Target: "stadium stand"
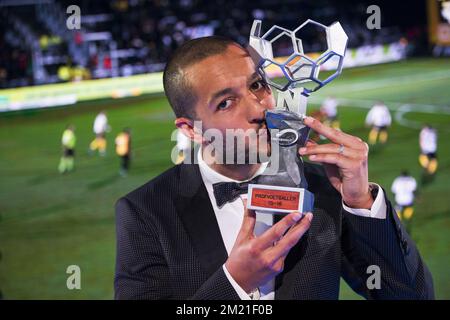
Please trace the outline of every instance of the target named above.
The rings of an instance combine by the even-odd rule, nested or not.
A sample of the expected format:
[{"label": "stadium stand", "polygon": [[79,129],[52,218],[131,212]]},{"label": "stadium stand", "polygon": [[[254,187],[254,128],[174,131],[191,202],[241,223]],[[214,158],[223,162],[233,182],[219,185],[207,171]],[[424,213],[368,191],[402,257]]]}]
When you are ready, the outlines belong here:
[{"label": "stadium stand", "polygon": [[[263,0],[257,5],[265,9],[259,9],[254,3],[237,0],[223,0],[215,2],[203,0],[154,1],[150,0],[78,1],[81,8],[82,23],[80,30],[71,30],[66,27],[67,14],[65,9],[77,1],[27,0],[5,1],[0,4],[0,27],[6,31],[0,34],[0,46],[2,55],[0,65],[0,88],[25,86],[68,81],[124,76],[161,71],[167,58],[173,50],[187,39],[214,34],[218,34],[230,37],[241,43],[246,43],[252,19],[263,19],[266,25],[278,24],[290,28],[309,18],[328,24],[333,22],[337,16],[349,36],[349,48],[373,44],[383,44],[398,41],[405,32],[398,26],[393,14],[383,13],[383,29],[369,31],[365,26],[367,4],[362,1],[355,5],[351,2],[344,2],[339,6],[331,5],[329,0],[303,1],[300,5],[292,0]],[[310,38],[311,48],[304,48],[311,51],[320,49],[320,39]],[[279,54],[283,54],[283,45],[281,45]],[[414,37],[416,33],[406,32]]]}]

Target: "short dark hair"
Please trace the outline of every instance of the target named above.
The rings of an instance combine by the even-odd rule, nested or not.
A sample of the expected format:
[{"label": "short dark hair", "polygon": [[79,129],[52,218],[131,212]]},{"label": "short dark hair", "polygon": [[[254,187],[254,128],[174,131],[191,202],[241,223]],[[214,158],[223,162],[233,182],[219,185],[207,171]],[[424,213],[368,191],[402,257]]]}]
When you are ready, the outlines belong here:
[{"label": "short dark hair", "polygon": [[174,112],[177,117],[186,117],[194,119],[196,115],[194,108],[197,101],[197,97],[185,74],[185,69],[190,66],[212,56],[223,53],[231,45],[241,46],[238,43],[228,38],[220,36],[210,36],[190,40],[186,42],[175,51],[164,68],[163,79],[164,91]]}]

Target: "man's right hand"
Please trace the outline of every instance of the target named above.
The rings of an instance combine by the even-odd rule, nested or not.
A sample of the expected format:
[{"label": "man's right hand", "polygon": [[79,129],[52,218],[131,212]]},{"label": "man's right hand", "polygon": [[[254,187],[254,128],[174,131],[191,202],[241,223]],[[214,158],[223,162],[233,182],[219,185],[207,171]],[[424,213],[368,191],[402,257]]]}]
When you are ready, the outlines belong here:
[{"label": "man's right hand", "polygon": [[255,211],[247,209],[245,199],[244,202],[244,217],[243,222],[235,243],[225,264],[228,271],[235,281],[248,293],[263,285],[283,271],[285,259],[292,247],[296,245],[305,232],[309,229],[312,218],[312,213],[308,213],[302,218],[302,213],[294,212],[289,214],[258,237],[255,237],[254,230],[256,220]]}]

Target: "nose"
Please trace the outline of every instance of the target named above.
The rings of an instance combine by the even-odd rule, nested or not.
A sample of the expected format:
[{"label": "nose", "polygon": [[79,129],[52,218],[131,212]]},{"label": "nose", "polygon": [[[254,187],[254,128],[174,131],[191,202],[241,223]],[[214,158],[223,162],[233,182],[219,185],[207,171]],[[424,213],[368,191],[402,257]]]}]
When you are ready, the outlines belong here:
[{"label": "nose", "polygon": [[247,116],[249,123],[255,123],[260,124],[265,121],[265,114],[266,110],[273,108],[267,96],[261,98],[254,94],[255,93],[250,92],[246,98],[247,112]]}]

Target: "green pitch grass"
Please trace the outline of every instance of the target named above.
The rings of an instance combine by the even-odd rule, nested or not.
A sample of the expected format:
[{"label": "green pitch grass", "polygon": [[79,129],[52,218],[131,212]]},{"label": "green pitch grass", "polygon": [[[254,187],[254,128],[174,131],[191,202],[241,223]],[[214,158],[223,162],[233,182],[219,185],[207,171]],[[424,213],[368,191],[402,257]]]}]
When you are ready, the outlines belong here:
[{"label": "green pitch grass", "polygon": [[[124,101],[107,101],[61,108],[0,115],[0,252],[0,289],[5,299],[111,299],[113,295],[113,283],[115,252],[114,204],[117,199],[172,166],[170,154],[174,144],[170,139],[173,128],[173,117],[165,97],[145,97]],[[412,235],[433,275],[437,299],[450,299],[450,199],[450,138],[450,60],[419,59],[392,64],[345,70],[342,76],[312,97],[311,110],[327,95],[334,95],[343,101],[339,111],[343,130],[366,139],[368,131],[363,124],[367,109],[374,100],[383,99],[393,110],[393,116],[397,118],[391,129],[388,144],[383,148],[372,149],[369,164],[371,181],[377,182],[389,190],[392,182],[402,169],[407,169],[420,181],[421,171],[417,159],[419,152],[418,129],[424,121],[435,125],[439,131],[439,169],[434,182],[419,189],[413,220]],[[96,113],[102,109],[107,109],[112,131],[108,136],[108,154],[103,158],[86,154],[92,136],[91,128]],[[63,129],[69,123],[75,124],[78,141],[76,149],[76,171],[66,175],[58,174],[57,167],[60,156],[60,140]],[[126,179],[118,175],[119,161],[114,153],[113,138],[125,126],[131,127],[133,132],[133,158],[131,172]],[[78,265],[81,269],[81,290],[68,290],[66,286],[66,270],[69,265]],[[341,294],[342,299],[359,298],[343,283]]]}]

